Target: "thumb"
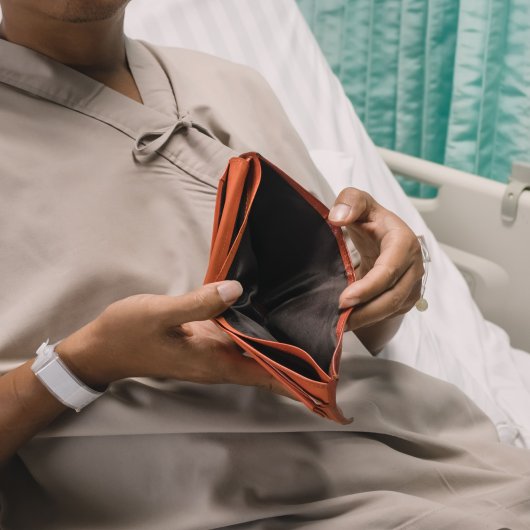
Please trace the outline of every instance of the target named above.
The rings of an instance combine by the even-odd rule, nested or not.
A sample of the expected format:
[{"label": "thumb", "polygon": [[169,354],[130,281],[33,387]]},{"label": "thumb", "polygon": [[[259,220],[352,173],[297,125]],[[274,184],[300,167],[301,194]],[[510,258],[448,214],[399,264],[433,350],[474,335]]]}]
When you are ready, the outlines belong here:
[{"label": "thumb", "polygon": [[188,322],[208,320],[220,314],[233,304],[243,293],[243,289],[240,283],[236,281],[224,281],[205,285],[198,289],[180,296],[169,298],[168,305],[164,311],[168,324],[175,325],[180,325]]}]

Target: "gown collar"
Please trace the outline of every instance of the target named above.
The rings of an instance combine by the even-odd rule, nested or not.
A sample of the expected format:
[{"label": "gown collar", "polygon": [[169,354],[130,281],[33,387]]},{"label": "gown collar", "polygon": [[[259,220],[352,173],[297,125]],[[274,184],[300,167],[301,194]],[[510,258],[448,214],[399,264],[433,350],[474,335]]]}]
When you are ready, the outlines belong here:
[{"label": "gown collar", "polygon": [[208,129],[194,122],[187,111],[179,108],[171,83],[162,66],[151,52],[140,42],[125,37],[127,59],[144,104],[138,102],[67,66],[28,48],[0,39],[0,83],[7,84],[27,93],[84,114],[109,125],[133,139],[132,148],[134,157],[143,164],[158,153],[166,158],[175,165],[182,167],[181,160],[185,156],[186,144],[172,141],[184,131],[189,138],[187,144],[194,145],[201,144],[206,155],[202,161],[196,158],[193,164],[185,161],[186,168],[197,167],[198,173],[211,173],[208,164],[219,158],[222,162],[213,164],[216,171],[220,171],[233,152],[214,138]]},{"label": "gown collar", "polygon": [[144,45],[137,41],[127,38],[125,40],[127,60],[132,73],[145,106],[158,112],[174,119],[178,119],[179,115],[178,104],[173,88],[162,66]]},{"label": "gown collar", "polygon": [[152,118],[157,115],[157,119],[166,120],[177,117],[177,104],[170,83],[161,66],[148,50],[139,42],[126,38],[126,48],[127,60],[143,100],[143,105],[123,95],[95,80],[34,50],[0,39],[0,82],[13,86],[21,90],[66,107],[92,114],[104,113],[116,118],[131,112],[135,114],[150,114]]}]

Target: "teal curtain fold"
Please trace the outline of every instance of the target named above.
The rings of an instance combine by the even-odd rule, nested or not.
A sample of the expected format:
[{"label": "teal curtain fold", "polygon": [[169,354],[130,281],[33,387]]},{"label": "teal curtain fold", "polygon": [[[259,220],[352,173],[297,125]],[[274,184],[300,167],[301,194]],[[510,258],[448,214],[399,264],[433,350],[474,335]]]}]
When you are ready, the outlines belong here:
[{"label": "teal curtain fold", "polygon": [[[379,145],[500,181],[507,182],[513,161],[530,161],[530,0],[297,0],[324,53],[372,138]],[[431,187],[399,179],[409,195],[429,197],[436,193]]]}]

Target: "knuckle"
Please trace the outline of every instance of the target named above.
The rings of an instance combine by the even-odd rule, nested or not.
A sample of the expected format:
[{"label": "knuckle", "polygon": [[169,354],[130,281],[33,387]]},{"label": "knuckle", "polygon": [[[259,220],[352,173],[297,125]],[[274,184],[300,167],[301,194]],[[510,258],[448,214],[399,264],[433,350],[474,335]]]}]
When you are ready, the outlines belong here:
[{"label": "knuckle", "polygon": [[359,191],[360,197],[361,198],[368,204],[375,202],[372,195],[365,191]]},{"label": "knuckle", "polygon": [[207,305],[208,299],[207,295],[206,294],[202,288],[201,290],[195,291],[193,294],[192,304],[196,307],[202,307],[206,305]]},{"label": "knuckle", "polygon": [[373,199],[371,195],[364,191],[360,190],[354,190],[356,191],[355,200],[361,207],[362,210],[366,211],[373,202]]},{"label": "knuckle", "polygon": [[340,202],[352,203],[356,203],[362,201],[362,203],[368,203],[371,198],[369,194],[364,191],[352,187],[348,187],[343,189],[339,195],[337,200]]},{"label": "knuckle", "polygon": [[340,191],[339,198],[344,199],[350,199],[354,197],[355,197],[358,192],[359,191],[352,187],[346,187],[341,192]]}]

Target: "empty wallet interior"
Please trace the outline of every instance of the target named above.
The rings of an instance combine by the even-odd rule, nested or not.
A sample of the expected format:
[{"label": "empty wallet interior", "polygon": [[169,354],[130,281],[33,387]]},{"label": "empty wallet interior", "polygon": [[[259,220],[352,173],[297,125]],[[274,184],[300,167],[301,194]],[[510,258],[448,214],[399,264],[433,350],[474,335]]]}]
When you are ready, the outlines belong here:
[{"label": "empty wallet interior", "polygon": [[[261,163],[261,181],[250,209],[247,223],[226,279],[239,280],[245,291],[237,302],[222,315],[228,324],[247,337],[246,341],[270,359],[299,374],[313,380],[321,380],[313,366],[300,357],[251,340],[249,337],[293,345],[307,352],[324,372],[329,373],[330,364],[337,345],[337,325],[339,317],[338,300],[348,281],[344,262],[336,236],[324,217],[268,163]],[[245,213],[245,201],[241,199],[232,238],[233,242],[242,225]],[[221,214],[223,205],[221,196]]]}]

